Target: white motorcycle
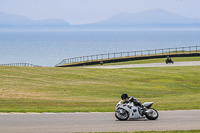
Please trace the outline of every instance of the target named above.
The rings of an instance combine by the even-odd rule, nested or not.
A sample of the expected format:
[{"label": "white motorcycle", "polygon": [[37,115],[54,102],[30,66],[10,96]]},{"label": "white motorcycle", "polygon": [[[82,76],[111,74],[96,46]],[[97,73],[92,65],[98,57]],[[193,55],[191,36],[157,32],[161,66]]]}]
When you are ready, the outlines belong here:
[{"label": "white motorcycle", "polygon": [[159,115],[157,111],[154,109],[149,107],[151,107],[153,103],[154,102],[146,102],[140,106],[138,106],[138,101],[141,104],[138,100],[133,98],[134,97],[130,97],[129,100],[130,101],[126,104],[122,104],[121,101],[117,104],[115,109],[116,109],[115,115],[118,120],[136,119],[141,118],[147,118],[149,120],[155,120],[157,119]]}]

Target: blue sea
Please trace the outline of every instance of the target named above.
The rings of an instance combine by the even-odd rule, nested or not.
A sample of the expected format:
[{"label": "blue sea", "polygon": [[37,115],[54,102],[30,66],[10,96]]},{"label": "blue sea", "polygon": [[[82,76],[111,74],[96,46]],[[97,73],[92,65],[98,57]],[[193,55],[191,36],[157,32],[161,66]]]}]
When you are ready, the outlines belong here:
[{"label": "blue sea", "polygon": [[141,50],[149,50],[153,49],[164,48],[188,46],[200,46],[200,31],[47,31],[39,32],[0,32],[0,64],[13,63],[30,63],[35,65],[48,66],[54,66],[58,63],[65,59],[73,57],[92,55],[99,54],[119,52],[123,52]]}]

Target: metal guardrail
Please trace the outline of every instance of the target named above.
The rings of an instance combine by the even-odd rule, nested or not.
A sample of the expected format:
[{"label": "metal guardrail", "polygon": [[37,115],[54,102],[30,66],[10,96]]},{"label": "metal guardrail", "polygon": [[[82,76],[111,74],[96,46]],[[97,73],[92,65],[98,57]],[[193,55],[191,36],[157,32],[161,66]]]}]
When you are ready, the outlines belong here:
[{"label": "metal guardrail", "polygon": [[123,58],[134,57],[148,55],[155,55],[175,53],[185,53],[198,52],[200,50],[200,46],[191,46],[187,47],[181,47],[171,48],[157,49],[149,50],[135,51],[123,52],[113,53],[101,54],[85,56],[70,58],[62,60],[61,62],[54,66],[61,66],[65,64],[78,63],[92,61],[101,61],[106,59],[110,59]]},{"label": "metal guardrail", "polygon": [[40,67],[42,66],[35,65],[28,63],[9,63],[7,64],[0,64],[2,66],[23,66],[36,67]]}]

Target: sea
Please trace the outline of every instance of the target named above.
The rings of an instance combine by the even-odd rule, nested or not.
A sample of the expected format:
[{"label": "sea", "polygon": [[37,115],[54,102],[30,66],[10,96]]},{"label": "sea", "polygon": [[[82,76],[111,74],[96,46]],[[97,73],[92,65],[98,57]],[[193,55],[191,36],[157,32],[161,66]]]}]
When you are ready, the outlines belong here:
[{"label": "sea", "polygon": [[30,63],[36,65],[53,67],[64,59],[75,57],[102,54],[120,52],[157,49],[166,48],[184,47],[191,46],[200,46],[200,31],[186,31],[182,30],[180,31],[41,31],[7,32],[6,31],[2,32],[0,30],[0,64],[13,63]]}]

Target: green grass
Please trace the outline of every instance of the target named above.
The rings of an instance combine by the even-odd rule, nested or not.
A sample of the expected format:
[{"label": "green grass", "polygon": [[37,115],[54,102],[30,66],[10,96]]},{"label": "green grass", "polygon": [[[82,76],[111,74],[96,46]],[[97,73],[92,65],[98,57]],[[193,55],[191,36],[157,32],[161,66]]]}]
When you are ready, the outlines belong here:
[{"label": "green grass", "polygon": [[[162,62],[164,63],[166,59],[167,58],[156,58],[154,59],[150,59],[138,60],[130,61],[122,62],[110,63],[106,63],[103,65],[121,65],[134,64],[138,64],[153,63],[162,63]],[[200,61],[200,56],[196,56],[198,57],[172,57],[172,60],[175,62],[190,61]],[[100,64],[97,65],[100,66]],[[96,64],[95,66],[97,66]]]},{"label": "green grass", "polygon": [[[200,133],[200,130],[175,130],[173,131],[142,131],[128,132],[117,132],[120,133]],[[115,133],[113,132],[103,132],[106,133]],[[96,133],[97,133],[97,132],[96,131]]]},{"label": "green grass", "polygon": [[153,107],[159,110],[177,110],[196,109],[200,109],[200,66],[175,67],[155,68],[140,68],[118,69],[97,69],[75,68],[62,68],[28,67],[12,67],[0,66],[0,112],[100,112],[107,112],[114,111],[115,105],[120,99],[120,95],[124,92],[139,99],[140,101],[144,102],[153,101],[154,103]]}]

